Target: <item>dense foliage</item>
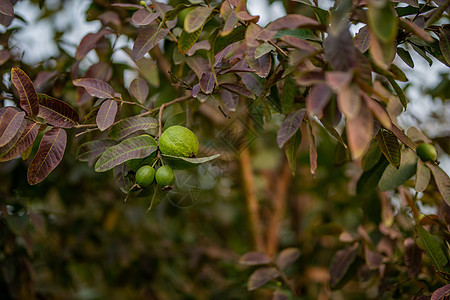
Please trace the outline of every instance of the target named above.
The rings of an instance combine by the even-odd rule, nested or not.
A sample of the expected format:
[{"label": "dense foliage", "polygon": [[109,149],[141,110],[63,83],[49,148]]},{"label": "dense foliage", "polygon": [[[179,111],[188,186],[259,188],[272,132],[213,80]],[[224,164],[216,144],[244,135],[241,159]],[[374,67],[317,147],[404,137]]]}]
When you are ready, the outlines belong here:
[{"label": "dense foliage", "polygon": [[[246,0],[142,2],[94,0],[86,13],[86,20],[101,23],[101,29],[84,37],[71,55],[64,44],[64,28],[55,28],[54,39],[60,54],[32,66],[25,63],[13,40],[25,22],[14,10],[17,1],[0,0],[0,22],[3,26],[0,55],[1,88],[0,131],[0,292],[2,299],[368,299],[442,299],[450,294],[450,180],[435,157],[448,155],[449,136],[427,136],[415,127],[401,128],[396,118],[407,109],[409,101],[405,93],[409,80],[401,66],[405,64],[415,72],[412,51],[431,63],[450,65],[450,29],[448,15],[450,1],[384,0],[340,0],[327,11],[315,0],[282,1],[287,14],[263,27],[258,24],[259,17],[248,13]],[[161,134],[173,124],[190,128],[200,140],[191,135],[183,144],[170,139],[167,153],[158,147]],[[32,1],[41,8],[41,19],[54,19],[66,2],[51,5],[43,1]],[[446,103],[450,83],[444,73],[442,83],[426,92]],[[159,171],[175,169],[176,181],[160,179]]]}]

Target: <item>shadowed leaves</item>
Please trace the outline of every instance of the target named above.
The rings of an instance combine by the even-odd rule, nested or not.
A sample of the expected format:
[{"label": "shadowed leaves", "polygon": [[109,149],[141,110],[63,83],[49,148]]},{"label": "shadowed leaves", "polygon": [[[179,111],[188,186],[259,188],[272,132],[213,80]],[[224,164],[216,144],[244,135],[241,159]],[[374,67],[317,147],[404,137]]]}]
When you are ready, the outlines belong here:
[{"label": "shadowed leaves", "polygon": [[34,158],[29,167],[27,174],[28,183],[31,185],[35,185],[45,179],[53,169],[55,169],[62,159],[66,147],[67,137],[65,130],[61,128],[54,127],[45,133],[40,143],[39,148]]},{"label": "shadowed leaves", "polygon": [[254,97],[253,93],[245,87],[242,86],[237,84],[231,83],[224,83],[220,85],[220,86],[229,91],[236,94],[246,96],[244,97],[252,98]]},{"label": "shadowed leaves", "polygon": [[72,128],[79,120],[79,116],[77,112],[68,104],[58,99],[49,96],[44,94],[38,94],[39,101],[40,105],[39,116],[43,117],[49,124],[59,127],[66,128]]},{"label": "shadowed leaves", "polygon": [[4,146],[12,140],[21,126],[25,116],[25,112],[16,109],[12,107],[8,107],[4,110],[3,114],[0,118],[0,147]]},{"label": "shadowed leaves", "polygon": [[[35,140],[38,134],[39,125],[33,122],[28,122],[25,129],[22,133],[17,141],[11,149],[7,153],[0,157],[0,162],[4,161],[8,161],[13,159],[19,156],[31,146]],[[1,154],[1,149],[0,152]]]},{"label": "shadowed leaves", "polygon": [[158,121],[151,117],[144,117],[134,116],[125,119],[116,124],[110,129],[109,136],[115,139],[121,139],[136,131],[145,130],[158,127]]},{"label": "shadowed leaves", "polygon": [[96,123],[100,131],[103,131],[110,127],[114,122],[118,107],[117,102],[113,100],[110,99],[103,102],[97,114],[96,119]]},{"label": "shadowed leaves", "polygon": [[335,253],[330,269],[330,282],[331,288],[335,288],[340,282],[344,277],[346,273],[355,260],[358,248],[357,244],[339,251]]},{"label": "shadowed leaves", "polygon": [[157,149],[157,143],[151,136],[147,135],[141,135],[139,136],[130,138],[123,141],[117,145],[111,147],[106,150],[101,156],[95,165],[95,172],[103,172],[107,171],[124,162],[128,160],[147,157]]},{"label": "shadowed leaves", "polygon": [[286,118],[283,122],[279,131],[277,135],[277,143],[280,149],[281,148],[282,148],[287,141],[293,136],[300,127],[301,124],[304,118],[306,113],[306,109],[298,109],[300,110],[296,110],[287,116]]},{"label": "shadowed leaves", "polygon": [[427,161],[426,165],[431,171],[435,180],[437,186],[445,202],[450,206],[450,179],[449,177],[440,167],[433,163]]},{"label": "shadowed leaves", "polygon": [[149,93],[149,87],[147,83],[144,79],[140,78],[135,78],[130,85],[130,91],[135,98],[142,104],[145,102]]},{"label": "shadowed leaves", "polygon": [[431,177],[431,173],[429,168],[425,166],[425,165],[420,158],[417,162],[417,168],[415,184],[415,190],[418,192],[424,192],[428,185]]},{"label": "shadowed leaves", "polygon": [[323,44],[324,48],[325,57],[335,71],[346,71],[352,68],[357,66],[356,48],[354,46],[352,37],[347,27],[343,25],[341,31],[336,33],[330,32]]},{"label": "shadowed leaves", "polygon": [[76,52],[75,57],[78,60],[82,59],[90,50],[94,49],[101,38],[107,34],[110,34],[114,32],[108,29],[103,29],[96,33],[90,33],[85,36],[81,41],[78,47]]},{"label": "shadowed leaves", "polygon": [[400,146],[398,143],[396,136],[389,131],[381,129],[378,133],[376,137],[379,146],[382,152],[391,165],[397,168],[400,166],[400,157],[401,159],[400,150]]},{"label": "shadowed leaves", "polygon": [[90,162],[94,160],[100,156],[107,149],[117,144],[116,143],[116,142],[112,140],[94,140],[85,143],[79,146],[77,150],[76,157],[77,160],[85,162]]},{"label": "shadowed leaves", "polygon": [[164,38],[168,33],[169,29],[165,28],[159,29],[155,26],[151,26],[144,29],[139,33],[135,41],[132,52],[132,60],[137,61],[140,59]]},{"label": "shadowed leaves", "polygon": [[134,183],[133,182],[129,176],[127,176],[130,170],[126,164],[124,163],[123,163],[113,168],[113,174],[116,180],[116,182],[119,188],[123,193],[128,194],[131,189],[132,188]]},{"label": "shadowed leaves", "polygon": [[214,89],[215,83],[215,79],[212,73],[210,72],[205,72],[207,73],[203,73],[200,80],[200,87],[202,91],[206,94],[210,94]]},{"label": "shadowed leaves", "polygon": [[227,90],[222,90],[220,96],[221,94],[221,99],[226,109],[230,111],[235,111],[238,104],[238,95],[234,94]]},{"label": "shadowed leaves", "polygon": [[240,264],[245,265],[261,265],[270,263],[272,260],[267,254],[260,252],[249,252],[240,257],[239,262]]},{"label": "shadowed leaves", "polygon": [[423,246],[425,250],[435,266],[436,270],[441,271],[445,271],[445,268],[448,262],[448,259],[443,250],[440,243],[437,239],[421,226],[416,226],[416,229]]},{"label": "shadowed leaves", "polygon": [[306,99],[306,106],[309,113],[316,115],[320,118],[323,116],[323,110],[328,103],[332,95],[332,91],[327,84],[323,83],[319,83],[312,88]]},{"label": "shadowed leaves", "polygon": [[10,141],[3,146],[0,147],[0,157],[1,157],[9,152],[14,146],[19,139],[21,135],[25,129],[26,128],[27,122],[25,119],[22,119],[21,124],[19,128],[16,132],[15,134]]},{"label": "shadowed leaves", "polygon": [[73,85],[85,88],[88,93],[92,96],[99,98],[114,98],[114,91],[112,87],[107,83],[102,80],[93,78],[81,78],[73,81]]},{"label": "shadowed leaves", "polygon": [[11,75],[11,79],[18,92],[20,100],[20,106],[32,117],[38,115],[39,111],[39,103],[37,93],[34,86],[32,82],[25,72],[18,68],[12,68]]},{"label": "shadowed leaves", "polygon": [[401,158],[400,167],[396,168],[390,165],[386,168],[378,184],[381,191],[386,191],[397,187],[402,184],[414,175],[416,171],[417,156],[414,152],[408,149],[404,149],[401,154]]},{"label": "shadowed leaves", "polygon": [[198,39],[201,33],[202,33],[203,27],[200,27],[199,29],[191,33],[186,32],[188,31],[183,30],[179,38],[178,43],[178,50],[181,54],[185,54],[186,53],[191,49]]}]

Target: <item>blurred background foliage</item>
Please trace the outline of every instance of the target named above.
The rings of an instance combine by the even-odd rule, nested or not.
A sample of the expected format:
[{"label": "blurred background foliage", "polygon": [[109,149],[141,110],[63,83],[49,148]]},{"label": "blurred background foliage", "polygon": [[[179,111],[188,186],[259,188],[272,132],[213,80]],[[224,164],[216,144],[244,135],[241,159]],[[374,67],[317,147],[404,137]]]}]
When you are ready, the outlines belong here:
[{"label": "blurred background foliage", "polygon": [[[17,159],[0,165],[0,299],[270,299],[272,294],[268,290],[277,290],[290,299],[407,299],[430,294],[445,282],[434,270],[432,262],[424,256],[423,261],[410,253],[410,238],[416,235],[407,192],[373,192],[378,181],[365,183],[372,189],[356,190],[361,171],[353,165],[337,143],[321,128],[314,128],[318,154],[318,167],[315,176],[311,176],[307,144],[303,145],[297,162],[297,173],[287,190],[285,214],[280,222],[279,249],[294,247],[300,250],[300,258],[285,271],[292,282],[299,297],[294,297],[282,281],[271,282],[265,288],[248,293],[246,281],[255,268],[240,266],[238,257],[254,249],[246,204],[241,167],[233,140],[223,134],[236,124],[246,129],[246,114],[230,113],[231,119],[225,119],[213,104],[193,104],[191,127],[199,137],[203,152],[220,152],[224,158],[201,168],[177,173],[179,188],[169,194],[155,210],[147,213],[149,198],[130,197],[124,202],[125,195],[118,190],[112,174],[95,173],[91,167],[74,159],[77,147],[90,137],[69,138],[66,153],[62,162],[44,182],[32,188],[26,182],[27,162]],[[76,105],[76,90],[72,84],[71,72],[76,61],[74,51],[70,52],[62,35],[77,23],[54,29],[53,40],[59,53],[48,60],[27,64],[22,59],[22,49],[15,47],[14,36],[28,25],[18,15],[13,26],[3,28],[0,43],[3,49],[11,49],[11,57],[0,64],[2,100],[8,100],[13,93],[8,76],[12,67],[21,67],[37,85],[37,89]],[[263,223],[266,227],[271,217],[272,199],[284,167],[284,157],[274,141],[282,119],[274,115],[262,128],[250,126],[245,133],[245,145],[250,155]],[[119,51],[113,44],[114,39],[101,38],[92,56],[80,65],[82,74],[92,62],[111,62],[110,84],[126,98],[132,97],[125,88],[125,71],[135,68],[121,61],[115,62],[113,54]],[[129,22],[133,11],[110,7],[111,1],[94,0],[86,13],[86,20],[99,20],[135,40],[137,32]],[[424,224],[431,225],[433,232],[445,233],[439,226],[448,226],[449,211],[432,185],[417,200],[424,212],[440,215],[447,225],[433,217],[425,217]],[[357,240],[362,242],[350,266],[349,276],[336,290],[330,291],[330,267],[337,251],[351,248]],[[150,63],[147,72],[153,104],[177,96],[162,71]],[[39,19],[52,21],[70,1],[48,1],[34,0],[29,4],[40,8]],[[449,80],[447,72],[435,87],[425,90],[430,96],[448,101]],[[436,137],[440,153],[449,151],[448,135]],[[176,106],[166,109],[167,117],[184,111],[186,107]],[[288,11],[295,11],[298,3],[293,1],[282,1]],[[85,104],[77,108],[84,116],[90,107]],[[443,121],[441,115],[429,121],[440,125]],[[38,85],[38,76],[49,76]],[[411,179],[403,189],[415,186]],[[169,1],[172,6],[184,1]],[[71,129],[68,134],[72,136],[78,131]],[[307,141],[307,133],[303,131],[303,139]],[[139,113],[131,109],[129,114]]]}]

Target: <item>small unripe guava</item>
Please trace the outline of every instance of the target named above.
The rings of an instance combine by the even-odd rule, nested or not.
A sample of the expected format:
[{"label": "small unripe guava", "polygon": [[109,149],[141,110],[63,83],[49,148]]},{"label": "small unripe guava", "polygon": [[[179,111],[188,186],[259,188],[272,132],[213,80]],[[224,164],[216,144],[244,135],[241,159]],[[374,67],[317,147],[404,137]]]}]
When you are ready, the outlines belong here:
[{"label": "small unripe guava", "polygon": [[163,187],[169,186],[173,184],[175,181],[175,176],[173,171],[171,167],[167,165],[164,165],[157,169],[155,177],[156,179],[157,184]]},{"label": "small unripe guava", "polygon": [[437,152],[435,148],[432,144],[426,143],[420,143],[416,150],[417,155],[421,158],[421,160],[425,162],[428,161],[435,161],[437,157]]},{"label": "small unripe guava", "polygon": [[159,148],[162,153],[168,155],[180,157],[194,157],[198,154],[199,144],[198,140],[196,136],[192,131],[185,127],[177,125],[174,125],[165,130],[161,135],[159,139]]},{"label": "small unripe guava", "polygon": [[156,172],[154,168],[148,165],[143,165],[145,166],[140,167],[136,173],[135,180],[136,178],[136,184],[143,188],[150,186],[153,182],[155,177],[155,172]]}]

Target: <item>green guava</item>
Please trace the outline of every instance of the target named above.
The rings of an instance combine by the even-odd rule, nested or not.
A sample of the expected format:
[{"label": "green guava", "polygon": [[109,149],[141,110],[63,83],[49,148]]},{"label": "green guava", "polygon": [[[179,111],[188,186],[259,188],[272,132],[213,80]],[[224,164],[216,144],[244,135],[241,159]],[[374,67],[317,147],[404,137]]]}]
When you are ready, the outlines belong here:
[{"label": "green guava", "polygon": [[425,162],[428,161],[435,161],[437,157],[437,152],[435,148],[432,144],[426,143],[420,143],[416,150],[417,155],[421,158],[421,160]]},{"label": "green guava", "polygon": [[172,185],[175,181],[175,176],[173,170],[170,166],[166,165],[165,165],[158,168],[155,176],[157,184],[161,186],[162,187],[164,187]]},{"label": "green guava", "polygon": [[155,177],[155,172],[156,172],[154,168],[148,165],[143,165],[145,166],[140,167],[136,173],[135,180],[136,178],[136,184],[143,188],[150,186],[153,182]]},{"label": "green guava", "polygon": [[174,125],[165,130],[161,135],[159,141],[159,148],[162,153],[168,155],[180,157],[194,157],[198,154],[199,144],[198,140],[196,136],[192,131],[185,127],[177,125]]}]

